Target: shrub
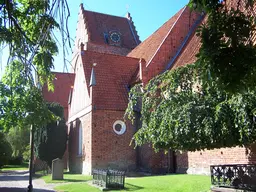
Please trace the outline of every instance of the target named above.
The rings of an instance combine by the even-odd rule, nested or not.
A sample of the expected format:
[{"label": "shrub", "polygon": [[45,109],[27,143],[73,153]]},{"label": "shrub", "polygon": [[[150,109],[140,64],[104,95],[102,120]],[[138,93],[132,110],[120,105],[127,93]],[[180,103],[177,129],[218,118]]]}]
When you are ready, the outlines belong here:
[{"label": "shrub", "polygon": [[0,132],[0,169],[4,165],[8,164],[8,162],[11,158],[12,153],[12,149],[9,142],[7,140],[4,133],[2,132]]}]

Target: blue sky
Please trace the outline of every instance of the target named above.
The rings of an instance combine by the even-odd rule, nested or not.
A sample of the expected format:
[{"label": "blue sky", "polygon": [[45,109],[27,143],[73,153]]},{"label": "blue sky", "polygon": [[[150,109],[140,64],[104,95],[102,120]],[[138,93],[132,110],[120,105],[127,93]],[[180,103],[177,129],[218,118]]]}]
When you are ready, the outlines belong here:
[{"label": "blue sky", "polygon": [[[125,16],[128,10],[131,14],[133,20],[141,40],[142,41],[144,40],[155,31],[178,11],[188,3],[188,0],[125,0],[71,0],[67,0],[69,5],[71,16],[69,19],[69,26],[70,38],[75,39],[76,30],[76,26],[78,17],[79,5],[83,2],[84,9],[92,11],[104,13],[112,15],[121,16]],[[61,51],[63,50],[59,49],[60,54],[55,57],[54,63],[55,67],[54,71],[67,72],[67,71],[64,67]],[[2,51],[2,59],[0,54],[0,61],[2,64],[2,70],[0,66],[0,77],[5,64],[8,53],[6,51]],[[67,56],[67,60],[71,60],[71,54]],[[73,46],[73,42],[71,41],[71,42]],[[67,67],[70,69],[70,66]]]}]

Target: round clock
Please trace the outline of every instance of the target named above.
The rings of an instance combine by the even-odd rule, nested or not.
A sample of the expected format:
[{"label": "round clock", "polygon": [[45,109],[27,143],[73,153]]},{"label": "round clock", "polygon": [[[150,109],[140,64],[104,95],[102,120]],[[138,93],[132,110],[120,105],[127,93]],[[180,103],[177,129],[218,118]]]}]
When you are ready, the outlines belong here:
[{"label": "round clock", "polygon": [[120,42],[121,38],[119,33],[115,32],[114,32],[110,34],[110,37],[112,41],[116,43]]}]

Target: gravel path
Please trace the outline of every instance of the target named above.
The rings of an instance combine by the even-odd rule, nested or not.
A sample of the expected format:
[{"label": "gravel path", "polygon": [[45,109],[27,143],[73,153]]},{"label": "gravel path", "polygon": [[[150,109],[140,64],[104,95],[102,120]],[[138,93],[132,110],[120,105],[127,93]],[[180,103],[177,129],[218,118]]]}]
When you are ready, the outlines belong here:
[{"label": "gravel path", "polygon": [[[0,172],[0,192],[26,192],[27,190],[28,183],[29,179],[29,175],[28,171],[2,171],[4,172]],[[56,191],[52,189],[57,185],[53,184],[47,184],[41,179],[33,179],[33,192],[54,192]]]}]

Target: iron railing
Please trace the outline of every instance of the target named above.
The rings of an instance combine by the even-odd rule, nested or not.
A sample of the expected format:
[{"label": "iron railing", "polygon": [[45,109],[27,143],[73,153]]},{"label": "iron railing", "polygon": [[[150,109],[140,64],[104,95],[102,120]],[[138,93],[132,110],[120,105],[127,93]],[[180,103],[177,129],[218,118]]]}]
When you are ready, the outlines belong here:
[{"label": "iron railing", "polygon": [[125,179],[125,173],[124,171],[112,170],[93,169],[92,171],[93,179],[93,184],[95,184],[104,188],[113,189],[124,189]]},{"label": "iron railing", "polygon": [[232,188],[244,190],[249,190],[256,191],[256,164],[235,164],[233,165],[214,165],[210,166],[211,174],[211,179],[212,185],[214,185],[220,187]]}]

